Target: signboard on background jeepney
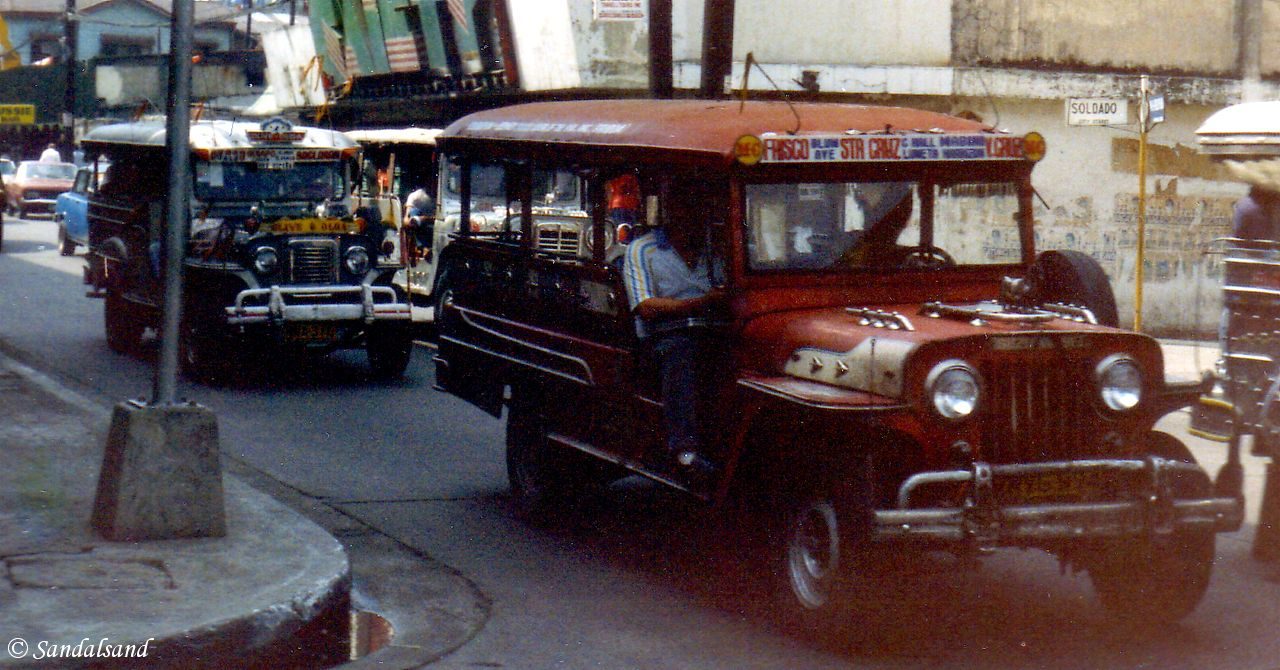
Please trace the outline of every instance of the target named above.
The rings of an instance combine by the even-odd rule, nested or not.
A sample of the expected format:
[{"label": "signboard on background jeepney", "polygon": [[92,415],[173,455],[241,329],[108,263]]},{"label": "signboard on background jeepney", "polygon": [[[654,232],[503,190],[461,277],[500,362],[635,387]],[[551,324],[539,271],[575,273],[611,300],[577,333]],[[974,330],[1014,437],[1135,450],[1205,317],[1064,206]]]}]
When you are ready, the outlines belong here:
[{"label": "signboard on background jeepney", "polygon": [[1065,109],[1067,125],[1072,126],[1096,126],[1121,125],[1129,123],[1129,109],[1128,100],[1124,99],[1102,98],[1071,98],[1066,101]]},{"label": "signboard on background jeepney", "polygon": [[0,125],[33,125],[35,122],[35,106],[32,104],[0,104]]},{"label": "signboard on background jeepney", "polygon": [[594,0],[594,19],[598,21],[640,21],[646,18],[645,8],[646,0]]},{"label": "signboard on background jeepney", "polygon": [[797,136],[765,135],[758,139],[759,145],[740,137],[735,144],[734,153],[738,161],[747,165],[757,162],[770,164],[791,163],[874,162],[971,160],[1023,160],[1027,158],[1024,146],[1025,137],[1009,135],[976,134],[907,133],[879,135],[820,134]]}]

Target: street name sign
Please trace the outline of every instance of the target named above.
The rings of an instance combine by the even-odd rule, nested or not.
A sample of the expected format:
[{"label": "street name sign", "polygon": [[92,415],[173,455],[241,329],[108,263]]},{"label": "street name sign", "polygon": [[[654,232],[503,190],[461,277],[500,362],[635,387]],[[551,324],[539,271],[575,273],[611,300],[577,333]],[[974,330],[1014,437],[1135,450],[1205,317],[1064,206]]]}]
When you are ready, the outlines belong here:
[{"label": "street name sign", "polygon": [[1122,125],[1129,122],[1129,105],[1127,99],[1097,98],[1071,98],[1066,101],[1066,120],[1068,126],[1093,126]]}]

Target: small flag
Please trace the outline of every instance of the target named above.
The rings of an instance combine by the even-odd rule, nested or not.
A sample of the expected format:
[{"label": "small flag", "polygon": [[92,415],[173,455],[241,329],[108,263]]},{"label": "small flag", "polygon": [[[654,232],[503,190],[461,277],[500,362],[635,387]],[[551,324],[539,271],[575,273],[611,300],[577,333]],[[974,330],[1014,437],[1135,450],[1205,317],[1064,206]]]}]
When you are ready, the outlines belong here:
[{"label": "small flag", "polygon": [[468,17],[462,0],[446,0],[446,2],[449,12],[454,20],[461,28],[464,32],[471,32]]}]

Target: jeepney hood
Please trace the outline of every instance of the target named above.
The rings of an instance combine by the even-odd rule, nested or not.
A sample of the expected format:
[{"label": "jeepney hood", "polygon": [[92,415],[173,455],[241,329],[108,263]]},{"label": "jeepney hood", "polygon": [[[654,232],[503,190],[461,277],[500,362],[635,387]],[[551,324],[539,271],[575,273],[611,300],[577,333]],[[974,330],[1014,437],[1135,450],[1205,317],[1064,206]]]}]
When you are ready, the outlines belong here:
[{"label": "jeepney hood", "polygon": [[[948,358],[981,359],[1035,359],[1037,351],[1123,351],[1139,359],[1145,369],[1163,370],[1158,343],[1146,336],[1112,328],[1089,324],[1065,315],[1038,312],[1038,317],[1021,320],[995,303],[972,303],[952,305],[927,304],[923,305],[874,305],[789,311],[763,315],[750,321],[743,332],[745,348],[755,360],[747,364],[767,374],[779,374],[900,399],[909,396],[913,378],[922,376],[934,363]],[[974,313],[986,314],[987,318],[973,317]]]}]

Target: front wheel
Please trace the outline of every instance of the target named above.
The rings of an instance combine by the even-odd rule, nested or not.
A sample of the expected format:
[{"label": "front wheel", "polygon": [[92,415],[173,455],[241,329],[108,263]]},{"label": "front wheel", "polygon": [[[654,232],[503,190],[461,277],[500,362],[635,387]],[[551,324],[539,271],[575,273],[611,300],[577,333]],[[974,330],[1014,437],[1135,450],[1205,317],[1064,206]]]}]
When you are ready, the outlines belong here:
[{"label": "front wheel", "polygon": [[809,632],[838,622],[846,604],[844,596],[857,577],[858,567],[867,551],[869,531],[868,507],[851,492],[857,488],[849,482],[814,487],[793,504],[780,506],[774,531],[770,533],[774,566],[771,570],[779,615],[784,626]]},{"label": "front wheel", "polygon": [[1212,531],[1189,531],[1162,538],[1140,538],[1118,543],[1101,552],[1089,569],[1090,578],[1103,607],[1119,620],[1141,627],[1152,627],[1176,622],[1194,610],[1206,592],[1212,571],[1215,551],[1215,536]]},{"label": "front wheel", "polygon": [[369,328],[366,338],[366,351],[370,367],[375,377],[382,379],[394,379],[402,376],[410,361],[413,347],[412,335],[409,329],[399,324],[375,324]]}]

